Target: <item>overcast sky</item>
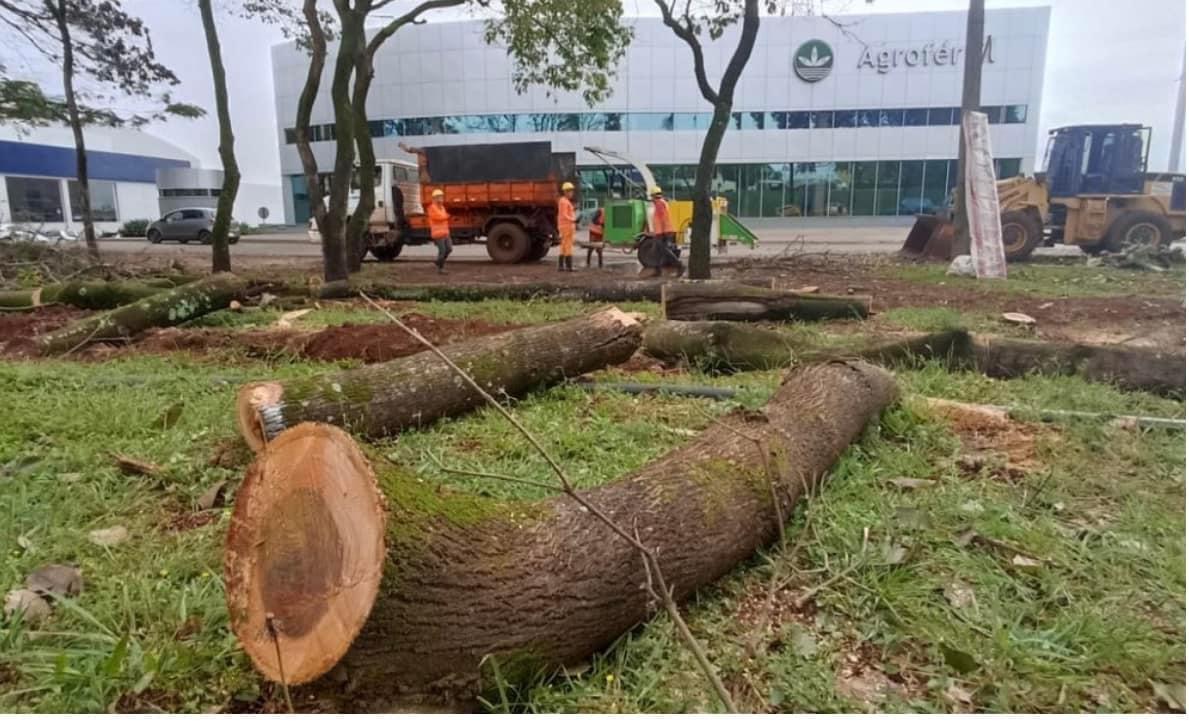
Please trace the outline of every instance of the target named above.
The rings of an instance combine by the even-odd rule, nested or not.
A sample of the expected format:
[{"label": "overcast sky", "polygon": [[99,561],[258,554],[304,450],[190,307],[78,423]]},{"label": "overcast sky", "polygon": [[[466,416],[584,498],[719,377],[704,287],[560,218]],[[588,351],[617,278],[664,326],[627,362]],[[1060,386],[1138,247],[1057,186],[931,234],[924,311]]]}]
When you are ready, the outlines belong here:
[{"label": "overcast sky", "polygon": [[[1067,124],[1103,122],[1138,122],[1153,126],[1152,170],[1167,168],[1172,122],[1185,46],[1186,0],[987,0],[988,8],[1042,5],[1052,6],[1040,130]],[[239,158],[245,182],[278,184],[279,166],[269,46],[282,41],[279,31],[256,23],[220,18],[220,28]],[[196,155],[206,166],[219,167],[213,93],[202,29],[194,0],[125,0],[125,7],[150,25],[157,54],[182,80],[174,96],[208,109],[208,117],[198,121],[177,121],[151,126],[151,131]],[[831,10],[858,12],[902,12],[965,9],[965,0],[829,0]],[[9,45],[1,55],[15,75],[23,71],[40,74],[46,70],[21,61]],[[624,0],[626,15],[656,14],[652,0]],[[396,0],[387,12],[394,14],[413,4],[410,0]],[[431,17],[457,20],[465,15],[456,11]]]}]

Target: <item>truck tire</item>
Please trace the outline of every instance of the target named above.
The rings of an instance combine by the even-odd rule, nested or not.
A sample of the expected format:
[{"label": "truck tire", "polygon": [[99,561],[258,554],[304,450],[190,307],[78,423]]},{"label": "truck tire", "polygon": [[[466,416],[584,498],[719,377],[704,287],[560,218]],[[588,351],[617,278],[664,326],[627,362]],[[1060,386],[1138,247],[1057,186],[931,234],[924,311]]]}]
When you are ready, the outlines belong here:
[{"label": "truck tire", "polygon": [[551,243],[549,238],[539,238],[534,240],[529,253],[524,260],[526,262],[536,262],[541,260],[547,256],[551,247]]},{"label": "truck tire", "polygon": [[1016,210],[1003,213],[1001,217],[1002,236],[1006,260],[1010,262],[1027,260],[1043,239],[1043,228],[1039,220],[1034,214],[1024,210]]},{"label": "truck tire", "polygon": [[403,243],[397,243],[399,244],[380,246],[372,246],[371,251],[372,255],[378,260],[382,262],[392,262],[399,256],[403,249]]},{"label": "truck tire", "polygon": [[1166,218],[1159,214],[1149,211],[1134,210],[1126,212],[1113,223],[1107,233],[1104,243],[1106,250],[1113,252],[1123,252],[1133,248],[1149,248],[1155,250],[1166,246],[1172,241],[1172,229]]},{"label": "truck tire", "polygon": [[489,256],[494,262],[502,264],[511,264],[520,262],[529,254],[532,244],[528,234],[522,226],[509,222],[500,222],[490,228],[487,234],[487,249]]}]

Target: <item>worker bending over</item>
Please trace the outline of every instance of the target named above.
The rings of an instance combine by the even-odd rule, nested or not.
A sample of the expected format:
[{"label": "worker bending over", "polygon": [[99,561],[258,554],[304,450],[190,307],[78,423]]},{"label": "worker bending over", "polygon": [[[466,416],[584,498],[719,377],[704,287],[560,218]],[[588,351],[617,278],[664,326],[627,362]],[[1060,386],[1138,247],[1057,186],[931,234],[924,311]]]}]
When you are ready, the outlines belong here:
[{"label": "worker bending over", "polygon": [[444,205],[444,191],[438,187],[431,192],[432,201],[427,212],[430,230],[431,239],[437,247],[437,257],[434,263],[437,267],[440,274],[446,273],[444,268],[446,260],[452,251],[449,222],[449,213]]},{"label": "worker bending over", "polygon": [[[654,185],[650,192],[653,203],[653,233],[660,245],[660,250],[665,261],[662,266],[673,266],[678,268],[677,274],[680,278],[684,271],[684,267],[679,259],[676,241],[676,235],[668,204],[660,187]],[[656,276],[661,275],[661,268],[659,265],[656,269]]]},{"label": "worker bending over", "polygon": [[596,211],[591,221],[587,248],[586,263],[586,267],[590,267],[591,264],[592,254],[597,252],[598,262],[598,268],[603,268],[604,228],[605,220],[604,209],[600,207]]},{"label": "worker bending over", "polygon": [[562,196],[558,199],[557,218],[557,223],[560,241],[558,264],[558,270],[572,272],[573,268],[572,256],[577,226],[577,216],[572,201],[574,193],[574,184],[568,181],[562,184]]}]

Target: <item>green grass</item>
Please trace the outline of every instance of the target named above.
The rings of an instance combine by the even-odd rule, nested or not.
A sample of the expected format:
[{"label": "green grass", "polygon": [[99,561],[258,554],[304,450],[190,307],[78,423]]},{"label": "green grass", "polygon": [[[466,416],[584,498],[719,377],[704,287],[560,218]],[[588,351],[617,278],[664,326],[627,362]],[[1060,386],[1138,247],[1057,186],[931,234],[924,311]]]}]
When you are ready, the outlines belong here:
[{"label": "green grass", "polygon": [[[1005,292],[1052,297],[1140,295],[1184,297],[1186,287],[1184,266],[1177,266],[1164,273],[1103,267],[1087,268],[1080,259],[1074,262],[1011,264],[1005,281],[995,281],[995,287]],[[931,284],[944,283],[951,287],[985,290],[988,282],[976,279],[946,276],[946,264],[897,264],[886,266],[888,274],[904,280]]]}]

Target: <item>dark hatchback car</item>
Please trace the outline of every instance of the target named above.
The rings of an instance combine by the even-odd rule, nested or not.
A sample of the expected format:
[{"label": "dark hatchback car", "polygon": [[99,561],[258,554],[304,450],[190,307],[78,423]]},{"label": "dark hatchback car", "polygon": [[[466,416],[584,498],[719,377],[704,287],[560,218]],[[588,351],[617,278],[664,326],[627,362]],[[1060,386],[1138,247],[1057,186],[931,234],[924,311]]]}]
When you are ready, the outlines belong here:
[{"label": "dark hatchback car", "polygon": [[[167,240],[176,240],[184,244],[192,240],[205,244],[210,243],[216,210],[212,208],[182,208],[171,212],[149,225],[146,234],[147,239],[154,244]],[[228,238],[229,243],[234,244],[239,241],[239,223],[233,218],[230,223]]]}]

